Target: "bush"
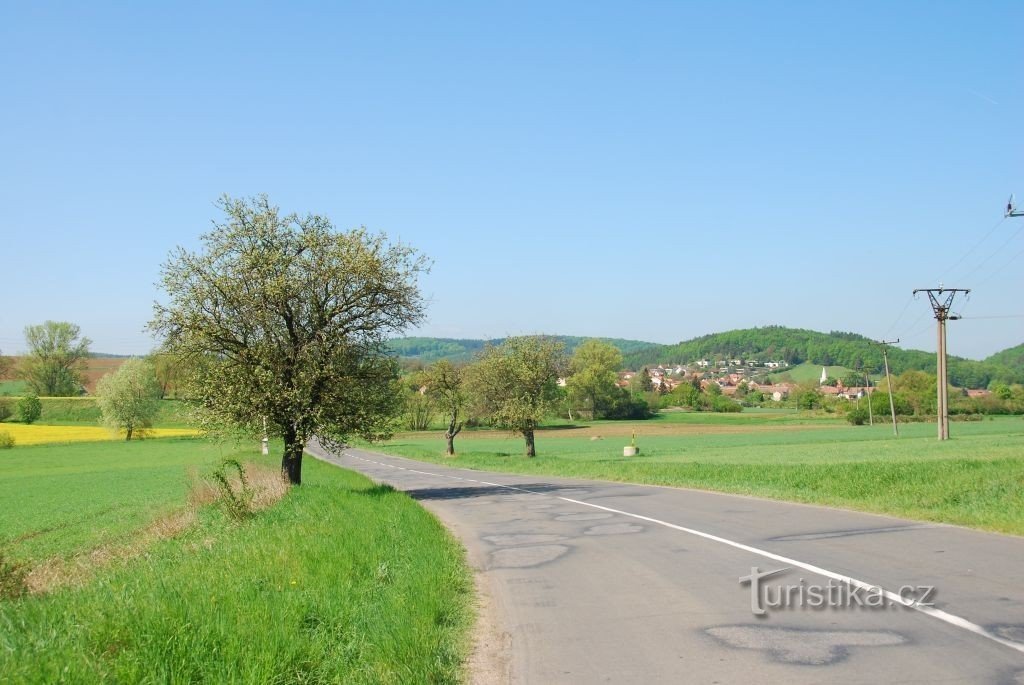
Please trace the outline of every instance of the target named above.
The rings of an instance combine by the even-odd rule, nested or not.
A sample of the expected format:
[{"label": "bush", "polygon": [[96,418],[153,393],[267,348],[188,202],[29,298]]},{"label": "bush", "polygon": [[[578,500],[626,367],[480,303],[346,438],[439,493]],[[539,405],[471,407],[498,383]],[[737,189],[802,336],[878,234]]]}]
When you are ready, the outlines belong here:
[{"label": "bush", "polygon": [[33,423],[39,419],[42,412],[42,406],[38,396],[32,395],[27,395],[19,400],[17,404],[17,410],[19,418],[23,423],[28,424]]},{"label": "bush", "polygon": [[619,389],[612,399],[604,413],[603,418],[612,419],[648,419],[651,415],[651,409],[645,397],[633,395],[624,389]]},{"label": "bush", "polygon": [[[253,513],[252,505],[254,493],[249,485],[244,468],[241,463],[234,459],[224,459],[216,470],[212,473],[212,478],[216,485],[219,492],[218,502],[229,517],[237,521],[247,518]],[[228,470],[236,471],[236,476],[229,476]]]},{"label": "bush", "polygon": [[849,411],[847,414],[847,419],[850,424],[859,426],[864,424],[868,421],[869,415],[868,411],[865,407],[857,406]]},{"label": "bush", "polygon": [[10,449],[14,447],[15,443],[15,439],[9,432],[5,431],[0,431],[0,449]]},{"label": "bush", "polygon": [[13,413],[13,410],[10,401],[4,399],[0,399],[0,421],[3,421],[11,417]]}]

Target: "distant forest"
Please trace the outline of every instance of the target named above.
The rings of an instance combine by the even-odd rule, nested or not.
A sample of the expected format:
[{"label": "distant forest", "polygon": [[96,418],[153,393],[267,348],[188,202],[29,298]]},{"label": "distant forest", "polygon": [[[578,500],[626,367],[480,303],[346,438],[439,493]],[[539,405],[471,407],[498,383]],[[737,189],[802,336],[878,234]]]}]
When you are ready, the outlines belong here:
[{"label": "distant forest", "polygon": [[[389,344],[394,353],[403,359],[414,360],[427,364],[444,358],[454,362],[469,361],[489,343],[495,345],[499,344],[505,339],[499,338],[488,340],[421,337],[407,337],[390,340]],[[654,343],[612,338],[598,338],[617,347],[624,355],[654,346]],[[579,344],[590,338],[558,335],[553,337],[563,342],[569,355]]]},{"label": "distant forest", "polygon": [[[737,358],[763,361],[782,360],[792,365],[808,362],[825,366],[840,366],[877,373],[883,366],[881,349],[866,337],[855,333],[834,331],[829,333],[775,326],[769,326],[710,334],[673,345],[660,345],[643,341],[603,338],[623,352],[623,368],[636,370],[644,366],[690,363],[702,359],[713,361]],[[981,362],[953,356],[949,358],[949,381],[958,387],[985,388],[993,382],[1024,383],[1024,344],[994,354]],[[441,359],[468,361],[488,343],[499,344],[501,339],[486,340],[410,337],[391,340],[390,345],[395,354],[406,360],[428,364]],[[936,354],[891,347],[889,357],[891,370],[896,374],[913,369],[935,373]],[[587,337],[553,336],[563,341],[569,354]]]}]

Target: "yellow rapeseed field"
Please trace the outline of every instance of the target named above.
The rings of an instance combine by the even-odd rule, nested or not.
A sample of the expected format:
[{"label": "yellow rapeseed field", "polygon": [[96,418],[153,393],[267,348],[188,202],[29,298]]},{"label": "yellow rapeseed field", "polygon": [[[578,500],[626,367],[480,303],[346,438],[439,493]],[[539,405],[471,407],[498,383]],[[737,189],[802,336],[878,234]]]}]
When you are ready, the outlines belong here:
[{"label": "yellow rapeseed field", "polygon": [[[15,446],[90,441],[105,441],[123,439],[124,433],[116,435],[106,428],[95,426],[74,426],[28,425],[13,423],[1,423],[0,432],[8,432],[15,439]],[[144,430],[144,437],[165,437],[196,436],[200,434],[198,430],[183,428],[156,428]]]}]

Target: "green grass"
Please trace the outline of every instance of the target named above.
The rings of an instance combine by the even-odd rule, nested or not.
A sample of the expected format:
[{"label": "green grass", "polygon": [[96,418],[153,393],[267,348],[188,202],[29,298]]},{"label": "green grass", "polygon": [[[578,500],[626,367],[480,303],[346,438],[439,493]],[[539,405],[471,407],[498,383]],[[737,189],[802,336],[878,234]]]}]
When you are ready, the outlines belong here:
[{"label": "green grass", "polygon": [[0,547],[9,556],[20,561],[38,561],[53,556],[67,556],[121,539],[184,502],[189,486],[188,470],[207,467],[216,463],[222,450],[206,441],[190,439],[162,439],[144,441],[28,446],[0,452],[0,511]]},{"label": "green grass", "polygon": [[[203,508],[198,523],[181,536],[156,543],[145,556],[102,571],[85,586],[0,603],[0,682],[265,683],[448,683],[460,680],[471,618],[472,583],[461,548],[435,519],[406,495],[375,485],[362,476],[308,459],[303,486],[292,490],[282,501],[240,524],[229,523],[216,507]],[[46,500],[56,503],[65,495],[54,481]],[[102,457],[67,453],[68,461],[94,461]],[[168,499],[181,491],[171,486],[164,493]],[[119,470],[117,464],[106,462],[108,472]]]},{"label": "green grass", "polygon": [[15,380],[6,380],[4,381],[0,381],[0,397],[5,396],[21,396],[27,391],[28,385],[25,381]]},{"label": "green grass", "polygon": [[[786,368],[781,371],[768,375],[773,382],[790,381],[796,383],[816,382],[820,380],[822,365],[805,362],[804,363]],[[843,366],[825,366],[828,376],[833,378],[842,379],[853,370]]]},{"label": "green grass", "polygon": [[[537,433],[538,458],[524,459],[521,437],[470,433],[456,440],[458,456],[454,461],[443,456],[443,440],[436,434],[404,434],[376,448],[389,453],[477,469],[691,487],[802,502],[825,504],[925,520],[946,522],[1024,535],[1024,421],[1019,417],[951,424],[952,441],[937,442],[934,424],[901,424],[901,438],[893,440],[890,426],[852,427],[833,420],[815,422],[798,416],[750,417],[745,425],[739,417],[683,414],[676,427],[649,421],[619,426],[618,434],[592,439],[615,426],[610,421],[575,430],[565,428]],[[640,457],[622,458],[622,447],[631,441],[626,427],[636,427]]]},{"label": "green grass", "polygon": [[[94,397],[75,397],[73,398],[41,398],[42,414],[38,423],[48,425],[99,425],[102,416]],[[188,406],[183,402],[176,400],[162,400],[157,414],[153,422],[153,427],[162,428],[178,428],[191,427]],[[5,401],[12,403],[12,411],[15,400],[9,398]],[[8,420],[16,420],[16,414]]]}]

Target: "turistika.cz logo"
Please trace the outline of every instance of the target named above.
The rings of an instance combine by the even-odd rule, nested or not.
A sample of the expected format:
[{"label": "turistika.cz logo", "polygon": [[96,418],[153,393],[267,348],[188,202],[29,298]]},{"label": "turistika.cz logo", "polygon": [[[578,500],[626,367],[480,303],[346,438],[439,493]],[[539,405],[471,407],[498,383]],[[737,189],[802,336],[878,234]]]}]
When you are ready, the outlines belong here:
[{"label": "turistika.cz logo", "polygon": [[802,577],[796,583],[776,584],[767,581],[791,571],[788,567],[770,571],[762,571],[757,567],[752,567],[750,574],[739,578],[740,585],[750,584],[750,607],[754,616],[767,616],[769,610],[804,609],[820,610],[825,609],[877,609],[933,607],[931,600],[936,592],[933,586],[903,585],[895,593],[879,587],[848,579],[829,579],[825,584],[809,583]]}]

